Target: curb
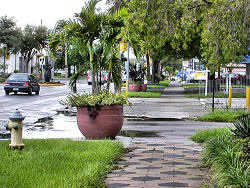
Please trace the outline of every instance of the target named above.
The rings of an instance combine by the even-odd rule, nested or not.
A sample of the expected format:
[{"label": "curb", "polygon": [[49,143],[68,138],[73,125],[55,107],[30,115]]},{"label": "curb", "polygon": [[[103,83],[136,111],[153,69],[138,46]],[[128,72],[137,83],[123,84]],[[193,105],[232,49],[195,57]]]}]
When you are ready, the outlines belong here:
[{"label": "curb", "polygon": [[48,84],[40,83],[42,84],[39,83],[40,86],[61,86],[66,84]]}]

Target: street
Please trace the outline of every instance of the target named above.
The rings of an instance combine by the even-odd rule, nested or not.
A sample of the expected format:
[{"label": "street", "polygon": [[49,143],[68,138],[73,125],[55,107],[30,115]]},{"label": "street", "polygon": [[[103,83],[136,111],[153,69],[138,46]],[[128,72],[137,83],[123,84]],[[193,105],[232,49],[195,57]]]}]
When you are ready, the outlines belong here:
[{"label": "street", "polygon": [[[19,93],[15,95],[11,93],[9,96],[5,95],[4,88],[3,90],[4,85],[0,83],[0,136],[1,132],[5,131],[4,125],[9,119],[15,109],[19,109],[24,117],[25,115],[24,125],[28,125],[33,123],[37,121],[38,119],[48,117],[55,115],[57,109],[64,107],[58,103],[59,101],[65,98],[71,91],[67,84],[60,86],[41,86],[41,90],[39,95],[32,94],[32,96],[23,93]],[[87,80],[81,80],[77,84],[77,91],[80,93],[87,92],[91,92],[91,86],[87,85]]]}]

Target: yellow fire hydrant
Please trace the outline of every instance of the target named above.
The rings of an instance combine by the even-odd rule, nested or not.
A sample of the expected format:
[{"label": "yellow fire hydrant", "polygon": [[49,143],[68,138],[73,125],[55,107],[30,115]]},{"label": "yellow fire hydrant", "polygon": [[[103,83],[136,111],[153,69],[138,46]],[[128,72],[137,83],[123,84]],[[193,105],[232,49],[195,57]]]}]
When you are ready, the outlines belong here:
[{"label": "yellow fire hydrant", "polygon": [[16,110],[9,119],[10,121],[6,123],[5,128],[6,126],[6,130],[10,130],[11,134],[11,144],[9,144],[10,148],[18,149],[22,149],[24,146],[24,144],[22,142],[22,131],[23,127],[22,122],[23,121],[25,117],[21,116],[23,115],[18,110],[17,108]]}]

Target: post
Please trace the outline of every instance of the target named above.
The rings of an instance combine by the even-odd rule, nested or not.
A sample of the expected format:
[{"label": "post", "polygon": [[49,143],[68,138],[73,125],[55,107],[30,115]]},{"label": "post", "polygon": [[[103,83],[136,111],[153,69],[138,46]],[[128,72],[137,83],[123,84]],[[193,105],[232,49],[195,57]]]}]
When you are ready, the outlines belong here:
[{"label": "post", "polygon": [[67,42],[65,42],[65,68],[64,66],[65,74],[65,78],[67,78],[67,72],[68,74],[67,67],[67,59],[68,61],[67,54]]},{"label": "post", "polygon": [[206,83],[205,92],[205,96],[207,96],[208,90],[208,70],[206,66]]},{"label": "post", "polygon": [[129,83],[129,62],[130,64],[129,57],[129,43],[128,41],[127,47],[127,51],[128,51],[127,55],[127,59],[126,72],[126,97],[128,97],[128,93]]},{"label": "post", "polygon": [[249,110],[250,110],[250,87],[246,87],[246,109]]},{"label": "post", "polygon": [[214,112],[214,104],[215,90],[215,70],[213,73],[213,82],[212,86],[213,84],[212,93],[213,91],[212,96],[212,112]]},{"label": "post", "polygon": [[230,86],[229,89],[229,108],[231,108],[232,98],[232,86]]},{"label": "post", "polygon": [[4,65],[3,70],[4,68],[3,77],[5,80],[5,72],[6,58],[5,59],[6,51],[6,46],[8,45],[5,44],[3,45],[4,49]]}]

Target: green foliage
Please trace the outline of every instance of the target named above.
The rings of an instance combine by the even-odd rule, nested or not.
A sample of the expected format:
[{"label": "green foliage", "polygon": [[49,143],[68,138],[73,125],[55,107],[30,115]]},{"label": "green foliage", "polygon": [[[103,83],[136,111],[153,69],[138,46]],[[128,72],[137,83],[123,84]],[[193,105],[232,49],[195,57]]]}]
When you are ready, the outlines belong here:
[{"label": "green foliage", "polygon": [[202,153],[203,160],[203,164],[208,167],[209,167],[213,177],[219,187],[249,188],[250,176],[250,169],[249,162],[245,161],[243,157],[244,156],[242,143],[237,140],[233,139],[227,135],[216,137],[211,139],[206,142],[204,150]]},{"label": "green foliage", "polygon": [[227,128],[213,128],[215,129],[211,129],[198,132],[192,135],[191,138],[192,140],[199,143],[203,143],[212,139],[223,136],[230,135],[230,130]]},{"label": "green foliage", "polygon": [[128,101],[128,100],[123,94],[119,93],[115,94],[116,93],[106,93],[105,91],[101,91],[98,95],[86,93],[81,95],[79,94],[70,94],[65,101],[60,101],[60,103],[67,106],[78,107],[89,107],[98,106],[109,105],[107,106],[116,105],[122,105],[129,104]]},{"label": "green foliage", "polygon": [[159,84],[163,84],[164,86],[168,87],[171,81],[169,80],[165,80],[163,81],[159,81]]},{"label": "green foliage", "polygon": [[249,17],[248,13],[249,9],[247,0],[241,0],[233,2],[229,0],[217,0],[212,3],[204,9],[203,14],[201,38],[202,45],[201,45],[203,53],[202,54],[203,59],[206,63],[210,70],[217,70],[221,66],[225,65],[232,61],[239,62],[244,55],[247,54],[248,44],[249,26],[247,23],[249,22]]},{"label": "green foliage", "polygon": [[187,88],[200,87],[205,87],[205,84],[201,84],[189,83],[190,84],[185,84],[181,85],[184,87],[182,88]]},{"label": "green foliage", "polygon": [[25,146],[22,151],[16,150],[10,150],[8,146],[9,141],[0,141],[0,146],[1,150],[0,155],[0,169],[1,175],[0,177],[1,187],[11,187],[15,188],[20,187],[41,187],[45,188],[58,187],[84,187],[88,188],[99,187],[106,187],[103,184],[103,180],[109,171],[111,171],[115,166],[116,161],[124,151],[123,145],[119,142],[107,140],[95,141],[73,141],[70,139],[43,139],[41,140],[24,140]]},{"label": "green foliage", "polygon": [[[161,96],[161,92],[153,92],[149,91],[145,92],[135,92],[129,91],[128,93],[128,97],[135,98],[159,98]],[[124,89],[123,92],[124,95],[126,93]]]},{"label": "green foliage", "polygon": [[246,112],[242,111],[238,111],[222,110],[217,110],[215,111],[210,113],[206,115],[199,117],[196,119],[194,120],[199,121],[217,122],[234,122],[235,119],[239,116],[244,114]]},{"label": "green foliage", "polygon": [[235,136],[238,138],[244,139],[245,138],[250,138],[250,114],[245,114],[247,115],[238,116],[240,117],[236,118],[234,124],[233,122],[234,127],[232,128],[230,128],[230,130],[234,135]]},{"label": "green foliage", "polygon": [[21,36],[21,29],[17,27],[16,22],[13,17],[2,16],[0,19],[0,43],[6,44],[8,50],[16,51],[18,50],[20,46]]}]

